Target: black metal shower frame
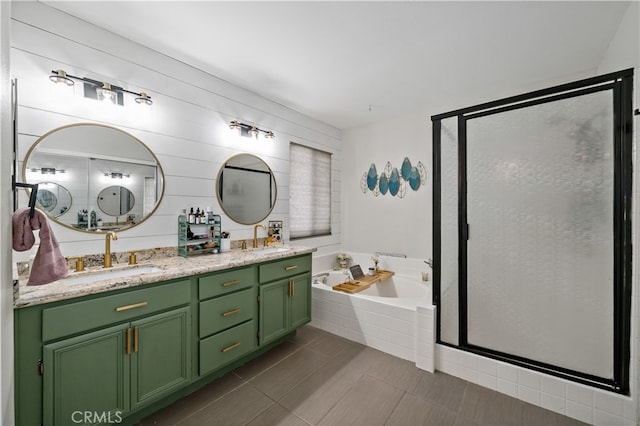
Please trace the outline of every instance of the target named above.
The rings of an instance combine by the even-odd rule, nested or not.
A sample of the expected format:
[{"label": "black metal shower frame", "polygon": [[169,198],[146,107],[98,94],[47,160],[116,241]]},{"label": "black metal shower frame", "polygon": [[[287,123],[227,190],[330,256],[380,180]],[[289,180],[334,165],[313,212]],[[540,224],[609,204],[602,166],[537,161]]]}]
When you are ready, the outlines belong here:
[{"label": "black metal shower frame", "polygon": [[[437,320],[436,339],[437,343],[596,387],[624,394],[629,394],[629,371],[631,334],[632,238],[632,178],[633,68],[481,104],[432,116],[433,148],[433,259],[434,265],[433,302],[437,307]],[[468,229],[467,217],[466,144],[466,122],[470,119],[596,92],[613,89],[614,129],[614,254],[614,281],[613,285],[614,317],[614,379],[604,378],[469,344],[467,340],[467,251]],[[458,284],[459,296],[458,303],[459,325],[458,346],[441,340],[440,274],[441,260],[441,119],[458,117]]]}]

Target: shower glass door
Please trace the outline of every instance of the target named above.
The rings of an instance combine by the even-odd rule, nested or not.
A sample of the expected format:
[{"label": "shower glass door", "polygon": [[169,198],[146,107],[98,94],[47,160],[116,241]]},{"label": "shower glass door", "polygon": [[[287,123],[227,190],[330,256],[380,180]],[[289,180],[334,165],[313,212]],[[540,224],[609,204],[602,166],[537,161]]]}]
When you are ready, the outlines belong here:
[{"label": "shower glass door", "polygon": [[434,272],[433,300],[437,308],[437,342],[575,381],[622,393],[629,390],[631,283],[632,82],[634,70],[627,70],[433,116]]},{"label": "shower glass door", "polygon": [[614,158],[612,89],[589,94],[486,115],[471,116],[466,119],[467,207],[468,238],[467,245],[467,344],[613,380],[613,220]]}]

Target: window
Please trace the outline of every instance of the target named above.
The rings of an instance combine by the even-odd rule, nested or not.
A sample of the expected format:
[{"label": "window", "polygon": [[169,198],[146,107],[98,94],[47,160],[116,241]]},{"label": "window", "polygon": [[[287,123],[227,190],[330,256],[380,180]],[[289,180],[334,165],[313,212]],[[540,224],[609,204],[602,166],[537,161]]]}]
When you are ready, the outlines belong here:
[{"label": "window", "polygon": [[290,147],[290,240],[331,234],[331,154],[291,142]]}]

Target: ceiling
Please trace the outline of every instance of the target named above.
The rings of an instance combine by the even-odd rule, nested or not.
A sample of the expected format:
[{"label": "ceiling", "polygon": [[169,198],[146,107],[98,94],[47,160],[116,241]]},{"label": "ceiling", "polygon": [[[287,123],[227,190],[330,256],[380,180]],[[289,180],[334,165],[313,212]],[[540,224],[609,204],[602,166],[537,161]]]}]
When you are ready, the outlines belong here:
[{"label": "ceiling", "polygon": [[600,62],[630,3],[609,1],[525,2],[324,1],[284,2],[258,1],[46,1],[49,5],[186,63],[340,129],[347,129],[420,111],[445,112],[437,109],[464,107],[469,100],[487,101],[544,86],[546,82],[577,73],[594,71]]}]

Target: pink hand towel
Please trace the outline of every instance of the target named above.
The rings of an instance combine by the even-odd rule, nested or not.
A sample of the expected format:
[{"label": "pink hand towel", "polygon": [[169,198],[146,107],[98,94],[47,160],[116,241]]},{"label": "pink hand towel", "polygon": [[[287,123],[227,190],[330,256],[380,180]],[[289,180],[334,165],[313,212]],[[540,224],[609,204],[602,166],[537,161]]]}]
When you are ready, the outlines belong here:
[{"label": "pink hand towel", "polygon": [[67,262],[60,252],[58,243],[48,224],[45,214],[39,210],[35,208],[33,218],[29,218],[30,208],[17,210],[13,215],[13,248],[17,251],[25,251],[31,248],[35,242],[35,237],[32,230],[40,229],[39,236],[40,242],[39,247],[32,264],[29,279],[27,285],[37,285],[48,284],[68,275]]}]

